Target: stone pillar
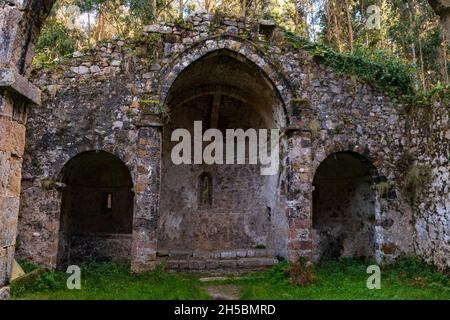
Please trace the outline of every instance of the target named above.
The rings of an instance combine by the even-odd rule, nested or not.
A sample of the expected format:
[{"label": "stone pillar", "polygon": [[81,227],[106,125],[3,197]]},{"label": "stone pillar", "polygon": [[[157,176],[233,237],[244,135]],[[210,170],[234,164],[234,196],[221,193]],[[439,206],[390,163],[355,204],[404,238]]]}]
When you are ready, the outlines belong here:
[{"label": "stone pillar", "polygon": [[159,215],[160,183],[160,173],[162,130],[161,125],[151,125],[144,127],[140,127],[138,135],[137,158],[137,164],[133,173],[135,198],[133,229],[132,234],[133,243],[132,248],[132,257],[131,268],[133,272],[141,272],[153,269],[156,263],[157,239],[157,224]]},{"label": "stone pillar", "polygon": [[9,295],[9,291],[8,287],[14,256],[19,206],[22,160],[25,143],[25,126],[27,114],[27,108],[30,103],[40,103],[40,91],[16,72],[8,69],[0,69],[0,299],[6,299]]},{"label": "stone pillar", "polygon": [[288,179],[288,222],[289,226],[288,241],[288,260],[291,262],[297,262],[300,257],[304,257],[310,262],[312,259],[312,182],[313,178],[311,152],[311,134],[309,131],[297,130],[288,132],[288,165],[287,169]]},{"label": "stone pillar", "polygon": [[20,191],[21,169],[25,140],[25,127],[27,106],[30,102],[40,104],[40,91],[28,82],[24,75],[29,75],[31,62],[34,52],[34,46],[40,31],[41,27],[55,0],[11,0],[0,2],[0,138],[0,299],[6,299],[9,294],[8,284],[14,255],[15,238],[17,231],[17,222]]},{"label": "stone pillar", "polygon": [[39,35],[42,26],[51,8],[56,0],[9,0],[0,2],[0,67],[4,67],[14,69],[21,75],[28,76],[31,70],[30,66],[34,53],[34,47]]}]

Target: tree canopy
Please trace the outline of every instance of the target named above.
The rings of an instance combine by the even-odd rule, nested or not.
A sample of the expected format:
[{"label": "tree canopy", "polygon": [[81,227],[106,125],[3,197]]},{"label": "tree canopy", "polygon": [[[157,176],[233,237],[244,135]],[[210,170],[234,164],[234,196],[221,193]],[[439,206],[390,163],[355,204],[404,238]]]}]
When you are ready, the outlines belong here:
[{"label": "tree canopy", "polygon": [[409,71],[417,90],[429,90],[437,85],[448,84],[449,73],[448,48],[446,17],[450,9],[445,6],[445,1],[428,0],[58,0],[49,16],[37,45],[37,55],[35,61],[42,63],[51,62],[56,58],[91,45],[96,42],[113,38],[133,37],[140,33],[144,25],[160,21],[178,21],[197,10],[205,10],[212,13],[225,13],[229,15],[248,17],[254,19],[270,19],[296,36],[303,37],[316,44],[331,49],[335,52],[386,64],[403,64]]}]

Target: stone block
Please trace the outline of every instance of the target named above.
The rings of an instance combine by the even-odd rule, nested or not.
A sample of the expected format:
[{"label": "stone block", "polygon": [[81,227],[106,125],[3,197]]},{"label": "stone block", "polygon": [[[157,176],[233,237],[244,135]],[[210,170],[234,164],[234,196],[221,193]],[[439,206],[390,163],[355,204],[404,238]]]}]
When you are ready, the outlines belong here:
[{"label": "stone block", "polygon": [[221,257],[221,251],[216,251],[212,253],[212,258],[215,259],[220,259]]},{"label": "stone block", "polygon": [[247,255],[247,250],[245,249],[240,249],[236,250],[236,257],[240,258],[248,256]]},{"label": "stone block", "polygon": [[25,125],[16,121],[13,121],[5,117],[6,118],[0,118],[0,150],[11,154],[17,158],[21,158],[23,154],[24,150],[25,142]]},{"label": "stone block", "polygon": [[257,257],[263,257],[267,256],[267,249],[254,249],[254,255],[252,256]]},{"label": "stone block", "polygon": [[189,268],[189,262],[186,260],[181,260],[183,261],[179,261],[178,266],[179,264],[179,269],[184,270],[190,269]]},{"label": "stone block", "polygon": [[41,91],[34,85],[23,76],[14,70],[2,68],[0,68],[0,89],[5,89],[12,92],[18,94],[27,100],[38,105],[42,104],[41,103]]},{"label": "stone block", "polygon": [[235,260],[220,260],[219,263],[219,267],[222,268],[236,268],[237,264],[237,261]]},{"label": "stone block", "polygon": [[0,300],[8,300],[10,295],[10,288],[7,286],[3,287],[0,287]]},{"label": "stone block", "polygon": [[219,266],[219,261],[217,260],[206,260],[205,263],[205,268],[208,269],[217,269]]},{"label": "stone block", "polygon": [[8,284],[11,277],[12,268],[14,259],[14,246],[10,246],[6,247],[0,247],[0,287]]},{"label": "stone block", "polygon": [[255,267],[272,266],[277,264],[278,260],[275,258],[265,258],[260,257],[256,258],[246,258],[240,259],[236,262],[238,267],[243,267],[248,268]]},{"label": "stone block", "polygon": [[159,257],[165,257],[169,256],[169,251],[167,250],[158,250],[156,254],[158,258]]},{"label": "stone block", "polygon": [[232,250],[228,250],[226,251],[222,251],[220,255],[220,258],[223,259],[231,259],[236,258],[236,251]]},{"label": "stone block", "polygon": [[211,252],[205,251],[194,251],[192,255],[194,258],[199,259],[210,259],[212,256]]},{"label": "stone block", "polygon": [[18,221],[19,201],[19,197],[6,197],[0,196],[0,247],[6,247],[15,244],[17,221]]},{"label": "stone block", "polygon": [[71,71],[80,75],[84,75],[90,73],[90,69],[88,67],[82,66],[78,66],[80,67],[71,67]]},{"label": "stone block", "polygon": [[177,260],[168,260],[165,262],[166,268],[173,270],[179,269],[180,267],[179,263],[181,263]]},{"label": "stone block", "polygon": [[188,250],[173,250],[169,252],[169,254],[170,258],[175,259],[187,259],[193,255],[192,251]]},{"label": "stone block", "polygon": [[204,269],[205,269],[205,261],[201,260],[190,260],[188,261],[189,269],[199,270]]},{"label": "stone block", "polygon": [[247,255],[245,256],[250,257],[255,257],[256,255],[256,249],[247,249]]}]

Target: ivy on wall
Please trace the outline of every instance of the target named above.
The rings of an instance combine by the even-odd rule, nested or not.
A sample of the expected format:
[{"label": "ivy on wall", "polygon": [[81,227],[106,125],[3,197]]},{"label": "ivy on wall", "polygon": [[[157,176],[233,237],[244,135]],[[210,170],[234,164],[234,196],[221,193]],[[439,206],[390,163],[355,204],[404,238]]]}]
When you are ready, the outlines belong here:
[{"label": "ivy on wall", "polygon": [[371,52],[361,47],[355,49],[354,53],[339,53],[321,43],[311,43],[308,39],[297,36],[291,32],[285,31],[285,40],[295,48],[301,48],[309,52],[314,57],[337,72],[343,74],[356,76],[361,80],[372,85],[374,88],[384,92],[392,96],[397,96],[398,94],[409,95],[413,93],[413,83],[412,69],[400,60],[381,51]]}]

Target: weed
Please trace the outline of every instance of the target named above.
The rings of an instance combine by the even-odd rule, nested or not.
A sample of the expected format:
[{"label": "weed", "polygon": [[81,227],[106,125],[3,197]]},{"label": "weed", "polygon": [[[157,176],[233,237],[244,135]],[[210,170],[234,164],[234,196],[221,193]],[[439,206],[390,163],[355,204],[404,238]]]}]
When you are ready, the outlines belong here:
[{"label": "weed", "polygon": [[311,134],[313,138],[318,136],[319,131],[320,133],[321,126],[320,122],[318,120],[314,119],[309,124],[309,128],[311,132]]},{"label": "weed", "polygon": [[298,262],[293,263],[289,264],[288,270],[289,278],[291,284],[299,286],[304,287],[308,285],[313,281],[314,277],[313,265],[311,262],[307,262],[304,258],[300,258]]}]

